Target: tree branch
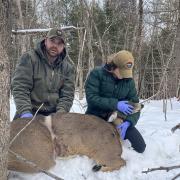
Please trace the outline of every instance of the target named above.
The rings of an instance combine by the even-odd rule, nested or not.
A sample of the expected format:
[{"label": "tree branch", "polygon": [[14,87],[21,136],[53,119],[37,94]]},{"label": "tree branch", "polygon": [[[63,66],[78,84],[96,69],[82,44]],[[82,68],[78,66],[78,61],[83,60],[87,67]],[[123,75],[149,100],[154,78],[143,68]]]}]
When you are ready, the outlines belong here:
[{"label": "tree branch", "polygon": [[39,110],[40,110],[44,103],[42,103],[34,115],[31,121],[30,121],[24,126],[25,127],[21,129],[11,141],[9,144],[9,148],[11,145],[20,134],[20,133],[26,129],[32,122],[35,118]]},{"label": "tree branch", "polygon": [[44,173],[45,174],[48,176],[49,176],[55,179],[56,180],[62,180],[64,179],[60,178],[57,176],[51,173],[46,171],[46,170],[40,168],[33,162],[26,159],[20,155],[16,153],[9,149],[9,152],[15,156],[15,157],[21,161],[22,161],[27,164],[36,169],[40,172]]},{"label": "tree branch", "polygon": [[[53,28],[47,28],[45,29],[23,29],[19,30],[21,29],[17,30],[12,30],[12,32],[14,35],[21,34],[22,35],[31,34],[46,33]],[[76,29],[82,29],[85,27],[78,27],[78,28],[74,26],[66,26],[59,28],[64,31],[72,29],[78,30]]]},{"label": "tree branch", "polygon": [[146,173],[146,174],[150,172],[160,170],[164,170],[168,172],[169,171],[175,169],[180,168],[180,165],[175,165],[177,166],[173,166],[167,167],[161,166],[157,168],[148,168],[148,170],[146,171],[142,171],[142,173]]}]

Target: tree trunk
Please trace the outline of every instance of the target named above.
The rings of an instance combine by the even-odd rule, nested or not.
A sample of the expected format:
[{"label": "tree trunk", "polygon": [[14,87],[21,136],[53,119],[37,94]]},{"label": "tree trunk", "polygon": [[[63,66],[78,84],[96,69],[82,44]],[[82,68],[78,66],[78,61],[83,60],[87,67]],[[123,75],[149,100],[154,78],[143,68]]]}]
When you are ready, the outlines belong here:
[{"label": "tree trunk", "polygon": [[80,100],[83,99],[83,90],[84,86],[83,79],[84,75],[83,77],[83,58],[84,46],[86,38],[86,30],[85,30],[84,34],[82,29],[81,28],[78,32],[79,40],[79,49],[78,62],[77,67],[76,82],[76,86],[74,87],[79,87],[79,98]]},{"label": "tree trunk", "polygon": [[90,14],[87,8],[87,6],[86,1],[82,0],[81,1],[82,7],[84,7],[83,13],[84,17],[83,21],[85,28],[85,29],[87,33],[86,42],[87,40],[87,47],[89,52],[88,65],[88,75],[89,73],[94,67],[94,57],[92,43],[93,39],[92,28],[92,17],[91,19]]},{"label": "tree trunk", "polygon": [[[85,20],[91,21],[91,29],[93,25],[95,30],[95,31],[98,38],[99,45],[102,57],[102,61],[104,64],[105,60],[105,56],[102,43],[102,39],[100,35],[99,31],[95,22],[93,18],[93,11],[92,13],[93,9],[93,6],[95,6],[95,1],[93,0],[91,4],[91,8],[89,7],[86,1],[87,0],[83,0],[85,7],[85,8],[87,12],[87,14],[89,18],[89,20],[87,19]],[[91,32],[90,37],[92,38],[91,42],[93,40],[92,33],[92,29]],[[92,66],[94,69],[94,62],[92,62]],[[93,59],[93,55],[92,53],[92,57]]]},{"label": "tree trunk", "polygon": [[10,107],[9,103],[10,83],[10,64],[8,56],[8,54],[10,47],[9,45],[11,41],[10,36],[11,38],[11,32],[10,23],[11,17],[10,19],[11,10],[10,6],[10,2],[9,0],[3,1],[5,0],[0,0],[0,52],[0,102],[0,179],[2,180],[6,180],[7,178],[7,172],[8,152],[9,131],[10,114],[9,113]]},{"label": "tree trunk", "polygon": [[141,62],[142,64],[141,59],[141,55],[142,43],[142,39],[143,23],[143,0],[139,0],[138,9],[138,21],[135,34],[136,37],[133,39],[135,39],[132,46],[132,51],[135,56],[136,60],[135,64],[134,77],[136,85],[138,91],[138,95],[139,93],[142,81],[141,72]]},{"label": "tree trunk", "polygon": [[175,84],[173,89],[172,87],[172,92],[171,92],[173,96],[178,96],[179,98],[180,94],[180,72],[179,74],[180,66],[180,53],[179,49],[180,45],[180,0],[179,1],[178,16],[178,21],[176,33],[176,38],[174,50],[174,54],[175,70],[176,70],[175,73]]}]

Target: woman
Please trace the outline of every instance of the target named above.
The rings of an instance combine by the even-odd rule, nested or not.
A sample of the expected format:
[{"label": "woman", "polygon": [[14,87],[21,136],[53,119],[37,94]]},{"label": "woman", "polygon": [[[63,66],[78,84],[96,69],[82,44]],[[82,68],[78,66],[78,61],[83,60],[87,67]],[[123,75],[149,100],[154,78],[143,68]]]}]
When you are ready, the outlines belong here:
[{"label": "woman", "polygon": [[102,67],[98,67],[91,71],[86,81],[85,86],[86,98],[88,106],[86,114],[90,114],[95,115],[104,119],[107,120],[109,114],[115,111],[119,111],[125,115],[125,117],[122,124],[117,125],[116,127],[120,134],[122,139],[128,139],[131,143],[134,150],[140,153],[144,152],[146,145],[143,138],[139,132],[135,127],[140,115],[140,112],[133,113],[134,107],[127,102],[130,101],[134,103],[138,103],[139,101],[136,90],[132,72],[134,64],[134,59],[132,55],[129,51],[123,50],[111,55],[108,59],[106,64]]}]

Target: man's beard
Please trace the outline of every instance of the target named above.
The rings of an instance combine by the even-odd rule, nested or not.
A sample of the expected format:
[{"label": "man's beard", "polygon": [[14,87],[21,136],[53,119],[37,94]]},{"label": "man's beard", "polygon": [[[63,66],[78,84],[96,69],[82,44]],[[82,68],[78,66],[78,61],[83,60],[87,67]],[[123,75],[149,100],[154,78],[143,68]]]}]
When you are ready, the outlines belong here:
[{"label": "man's beard", "polygon": [[47,54],[51,57],[53,58],[58,57],[59,53],[58,53],[57,49],[53,48],[49,48],[48,50],[47,48]]}]

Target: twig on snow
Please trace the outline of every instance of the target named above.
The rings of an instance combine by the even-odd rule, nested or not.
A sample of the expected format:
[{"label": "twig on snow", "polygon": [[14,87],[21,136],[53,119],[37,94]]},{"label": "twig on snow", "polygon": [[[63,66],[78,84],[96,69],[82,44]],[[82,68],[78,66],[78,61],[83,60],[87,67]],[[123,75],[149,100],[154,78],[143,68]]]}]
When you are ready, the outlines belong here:
[{"label": "twig on snow", "polygon": [[174,180],[178,178],[179,176],[180,178],[180,173],[176,175],[172,180]]},{"label": "twig on snow", "polygon": [[148,170],[146,171],[142,171],[142,173],[146,173],[146,174],[150,172],[160,170],[164,170],[168,172],[169,171],[175,169],[180,168],[180,165],[175,165],[177,166],[173,166],[167,167],[161,166],[157,168],[148,168]]},{"label": "twig on snow", "polygon": [[180,123],[178,124],[171,129],[171,130],[173,133],[178,129],[180,129]]}]

